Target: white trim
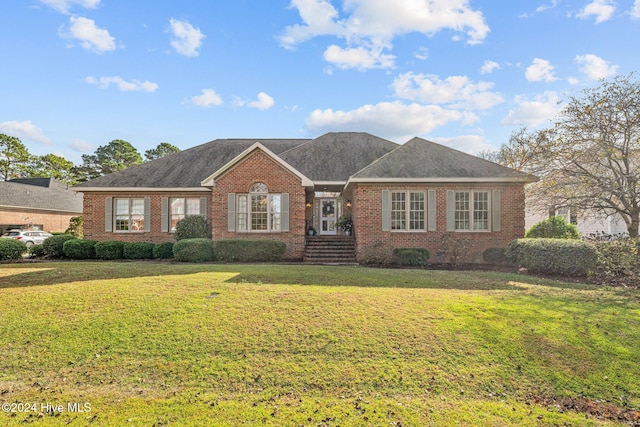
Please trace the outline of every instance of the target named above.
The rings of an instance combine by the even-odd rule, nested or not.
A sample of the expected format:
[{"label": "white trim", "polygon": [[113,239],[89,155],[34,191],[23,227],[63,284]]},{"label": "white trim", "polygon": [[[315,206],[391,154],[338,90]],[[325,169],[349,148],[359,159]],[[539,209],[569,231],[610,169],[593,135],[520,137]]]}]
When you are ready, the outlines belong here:
[{"label": "white trim", "polygon": [[275,161],[301,179],[303,187],[313,187],[313,182],[293,167],[271,151],[259,142],[255,142],[252,146],[245,150],[233,159],[227,163],[201,182],[201,185],[207,187],[213,187],[215,184],[215,180],[237,164],[247,156],[257,149],[261,150]]},{"label": "white trim", "polygon": [[60,213],[81,214],[84,212],[82,211],[67,211],[55,209],[40,208],[34,207],[22,206],[0,205],[0,208],[13,209],[20,210],[37,211],[56,212]]},{"label": "white trim", "polygon": [[352,183],[524,183],[537,182],[527,178],[520,178],[516,177],[506,178],[489,177],[485,178],[467,178],[461,177],[443,178],[439,178],[433,177],[435,178],[350,178],[347,184]]},{"label": "white trim", "polygon": [[79,188],[72,187],[71,190],[78,192],[110,192],[112,193],[125,192],[129,193],[134,192],[211,192],[212,189],[200,187],[77,187]]},{"label": "white trim", "polygon": [[316,186],[329,186],[346,185],[346,181],[315,181],[312,183]]}]

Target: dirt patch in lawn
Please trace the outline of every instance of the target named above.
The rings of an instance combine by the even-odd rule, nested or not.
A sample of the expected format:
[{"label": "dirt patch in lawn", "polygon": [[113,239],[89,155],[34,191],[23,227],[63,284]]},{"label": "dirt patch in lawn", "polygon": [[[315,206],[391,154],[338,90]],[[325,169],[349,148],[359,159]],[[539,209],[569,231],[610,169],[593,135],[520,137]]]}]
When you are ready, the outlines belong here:
[{"label": "dirt patch in lawn", "polygon": [[545,407],[551,410],[562,412],[570,411],[588,414],[598,419],[612,421],[620,422],[633,427],[640,427],[640,409],[634,409],[596,400],[591,400],[582,396],[574,397],[567,397],[559,398],[533,395],[529,395],[525,401],[527,405],[534,404]]}]

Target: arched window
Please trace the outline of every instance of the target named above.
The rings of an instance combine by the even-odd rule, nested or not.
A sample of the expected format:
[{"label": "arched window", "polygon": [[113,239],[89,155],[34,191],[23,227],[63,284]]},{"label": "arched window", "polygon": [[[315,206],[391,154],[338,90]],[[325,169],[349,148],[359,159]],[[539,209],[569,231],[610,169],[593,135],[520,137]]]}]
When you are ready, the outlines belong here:
[{"label": "arched window", "polygon": [[281,231],[282,202],[282,194],[269,193],[267,185],[261,182],[258,182],[251,185],[248,194],[239,194],[237,197],[237,223],[238,231],[253,232],[277,232]]}]

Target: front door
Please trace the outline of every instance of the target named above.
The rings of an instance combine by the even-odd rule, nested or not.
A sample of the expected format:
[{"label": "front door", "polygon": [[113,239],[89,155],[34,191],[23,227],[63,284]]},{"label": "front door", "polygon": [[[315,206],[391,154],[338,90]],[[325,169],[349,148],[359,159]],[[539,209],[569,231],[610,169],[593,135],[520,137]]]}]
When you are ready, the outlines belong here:
[{"label": "front door", "polygon": [[336,227],[337,217],[337,199],[320,199],[320,235],[336,235],[337,233]]}]

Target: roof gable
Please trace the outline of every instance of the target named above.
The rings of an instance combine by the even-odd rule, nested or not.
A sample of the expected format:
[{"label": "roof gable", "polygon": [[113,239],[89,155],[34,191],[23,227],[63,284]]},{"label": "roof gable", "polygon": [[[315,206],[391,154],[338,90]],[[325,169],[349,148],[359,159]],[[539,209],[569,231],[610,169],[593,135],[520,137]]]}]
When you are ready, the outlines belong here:
[{"label": "roof gable", "polygon": [[216,179],[220,177],[254,152],[254,151],[259,150],[263,152],[282,167],[289,171],[300,179],[303,186],[307,186],[309,187],[313,186],[313,182],[301,173],[259,142],[257,142],[245,150],[220,168],[211,175],[202,181],[200,185],[208,187],[214,186]]},{"label": "roof gable", "polygon": [[454,181],[508,181],[531,182],[537,179],[528,174],[514,170],[480,158],[439,144],[416,137],[375,161],[351,177],[350,182],[386,181],[393,180],[425,181],[429,180]]}]

